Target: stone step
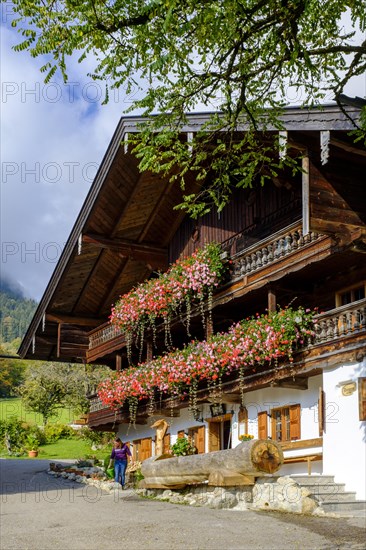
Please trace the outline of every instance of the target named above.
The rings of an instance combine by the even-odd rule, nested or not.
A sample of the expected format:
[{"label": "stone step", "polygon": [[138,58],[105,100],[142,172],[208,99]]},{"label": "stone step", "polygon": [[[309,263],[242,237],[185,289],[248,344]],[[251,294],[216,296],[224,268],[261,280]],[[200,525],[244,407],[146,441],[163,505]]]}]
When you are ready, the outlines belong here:
[{"label": "stone step", "polygon": [[319,495],[321,492],[322,494],[335,495],[344,494],[346,487],[344,483],[327,483],[324,485],[320,483],[315,483],[312,485],[300,485],[305,488],[312,492],[310,493],[315,496]]},{"label": "stone step", "polygon": [[322,484],[319,483],[315,484],[309,484],[305,485],[301,484],[301,486],[306,487],[312,494],[316,495],[320,493],[327,493],[331,495],[336,494],[344,493],[345,491],[345,484],[340,484],[332,483]]},{"label": "stone step", "polygon": [[320,505],[322,509],[326,512],[336,512],[340,513],[343,512],[358,511],[362,511],[366,513],[366,501],[342,501],[338,502],[321,502]]},{"label": "stone step", "polygon": [[325,475],[315,474],[313,475],[293,475],[289,476],[300,485],[306,487],[309,485],[315,485],[322,484],[324,485],[334,483],[334,475]]},{"label": "stone step", "polygon": [[356,492],[349,492],[331,493],[317,492],[310,495],[312,496],[321,503],[327,503],[348,502],[356,502]]}]

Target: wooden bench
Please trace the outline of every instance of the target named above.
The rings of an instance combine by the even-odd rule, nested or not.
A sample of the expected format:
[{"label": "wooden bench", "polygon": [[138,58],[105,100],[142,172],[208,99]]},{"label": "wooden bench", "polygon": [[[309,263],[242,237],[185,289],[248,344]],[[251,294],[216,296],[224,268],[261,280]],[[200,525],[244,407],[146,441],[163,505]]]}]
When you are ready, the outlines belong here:
[{"label": "wooden bench", "polygon": [[308,474],[309,475],[311,475],[311,464],[313,461],[322,460],[324,454],[320,453],[315,453],[313,454],[305,455],[289,457],[284,458],[284,464],[288,464],[302,462],[307,462]]}]

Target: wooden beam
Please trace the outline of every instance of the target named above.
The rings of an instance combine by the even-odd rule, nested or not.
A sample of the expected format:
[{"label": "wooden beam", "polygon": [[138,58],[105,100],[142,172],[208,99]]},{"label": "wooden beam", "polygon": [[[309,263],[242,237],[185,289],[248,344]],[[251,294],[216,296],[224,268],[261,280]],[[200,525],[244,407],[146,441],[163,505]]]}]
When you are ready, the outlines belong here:
[{"label": "wooden beam", "polygon": [[101,235],[91,234],[83,234],[83,242],[89,243],[102,248],[106,248],[116,250],[125,257],[139,261],[139,260],[152,265],[154,269],[160,268],[165,270],[168,266],[168,254],[167,249],[152,245],[136,243],[121,239],[109,238]]},{"label": "wooden beam", "polygon": [[104,319],[73,316],[71,315],[66,315],[62,313],[46,313],[46,321],[49,321],[59,323],[71,324],[96,327],[104,322]]},{"label": "wooden beam", "polygon": [[58,324],[57,339],[57,350],[56,354],[58,358],[60,357],[61,339],[61,330],[62,324],[60,323]]},{"label": "wooden beam", "polygon": [[307,390],[308,388],[308,380],[309,379],[305,378],[294,377],[294,378],[287,379],[280,381],[275,382],[272,387],[281,388],[292,389]]},{"label": "wooden beam", "polygon": [[360,149],[351,144],[347,143],[333,137],[331,137],[330,140],[330,144],[341,149],[351,153],[366,157],[366,151],[362,149]]}]

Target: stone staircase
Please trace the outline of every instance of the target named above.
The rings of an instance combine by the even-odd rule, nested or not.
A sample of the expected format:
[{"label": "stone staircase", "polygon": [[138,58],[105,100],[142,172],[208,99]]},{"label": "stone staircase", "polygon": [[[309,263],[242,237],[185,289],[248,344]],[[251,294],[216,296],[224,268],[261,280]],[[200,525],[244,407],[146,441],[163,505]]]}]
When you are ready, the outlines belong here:
[{"label": "stone staircase", "polygon": [[362,501],[356,500],[355,492],[345,491],[345,484],[335,483],[334,476],[326,475],[293,475],[289,476],[302,487],[306,488],[311,492],[310,497],[314,498],[319,502],[319,506],[326,512],[343,513],[362,512],[366,512],[366,501]]}]

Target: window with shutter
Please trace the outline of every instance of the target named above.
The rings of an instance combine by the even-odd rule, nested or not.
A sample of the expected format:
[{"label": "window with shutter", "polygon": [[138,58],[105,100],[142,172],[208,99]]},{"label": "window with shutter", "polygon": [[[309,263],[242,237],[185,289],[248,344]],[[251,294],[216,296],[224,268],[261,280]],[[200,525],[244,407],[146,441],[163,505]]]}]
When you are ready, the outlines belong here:
[{"label": "window with shutter", "polygon": [[152,456],[152,438],[146,438],[141,440],[141,445],[140,460],[143,461]]},{"label": "window with shutter", "polygon": [[220,429],[221,427],[219,422],[210,422],[209,425],[209,451],[216,451],[220,450],[221,446],[220,433]]},{"label": "window with shutter", "polygon": [[267,417],[267,412],[266,411],[258,413],[258,438],[261,439],[266,439],[268,438]]},{"label": "window with shutter", "polygon": [[300,428],[301,424],[301,406],[297,404],[274,409],[271,412],[271,438],[277,441],[288,441],[298,439],[301,437],[301,432]]},{"label": "window with shutter", "polygon": [[202,454],[205,453],[205,428],[206,427],[202,426],[201,427],[197,427],[189,428],[188,431],[188,437],[192,445],[196,446],[197,452],[198,454]]}]

